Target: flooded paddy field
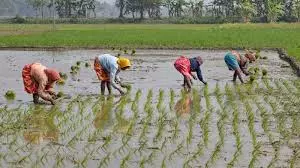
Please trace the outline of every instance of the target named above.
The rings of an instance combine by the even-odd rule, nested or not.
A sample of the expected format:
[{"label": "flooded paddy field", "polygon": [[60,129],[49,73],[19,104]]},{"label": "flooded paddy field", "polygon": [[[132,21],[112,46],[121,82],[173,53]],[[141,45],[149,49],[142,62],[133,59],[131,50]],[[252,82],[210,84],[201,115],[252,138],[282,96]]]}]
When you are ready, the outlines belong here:
[{"label": "flooded paddy field", "polygon": [[[270,51],[261,52],[261,56],[267,56],[267,60],[259,60],[251,65],[252,69],[259,68],[255,81],[244,85],[231,83],[233,72],[229,72],[224,62],[223,57],[226,51],[168,50],[138,50],[136,56],[128,56],[132,61],[133,66],[130,70],[120,73],[121,78],[133,87],[126,96],[100,97],[100,85],[92,66],[85,68],[85,63],[93,64],[93,58],[98,54],[115,52],[106,50],[75,50],[73,51],[0,51],[0,59],[2,63],[0,70],[0,96],[8,90],[16,91],[16,99],[8,102],[2,95],[0,101],[0,163],[1,167],[134,167],[293,167],[300,166],[300,81],[286,62],[280,60],[277,53]],[[24,65],[36,61],[59,70],[68,74],[65,86],[56,86],[56,91],[62,91],[69,96],[59,100],[56,106],[42,105],[33,105],[31,96],[24,93],[21,71]],[[194,82],[193,91],[188,94],[181,91],[182,77],[173,67],[173,63],[179,55],[194,56],[202,56],[204,60],[202,68],[203,76],[208,82],[207,86],[202,85],[198,80]],[[82,62],[78,74],[70,75],[70,66],[75,65],[78,60]],[[266,77],[262,78],[262,69],[266,69],[268,73]]]}]

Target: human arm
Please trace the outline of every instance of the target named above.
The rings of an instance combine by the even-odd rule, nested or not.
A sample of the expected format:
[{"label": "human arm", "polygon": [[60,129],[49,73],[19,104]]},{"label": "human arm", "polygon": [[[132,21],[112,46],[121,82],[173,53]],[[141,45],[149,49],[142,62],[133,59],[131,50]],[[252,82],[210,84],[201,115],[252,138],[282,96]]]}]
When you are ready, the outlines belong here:
[{"label": "human arm", "polygon": [[111,68],[110,75],[110,82],[111,86],[117,90],[123,95],[124,93],[121,89],[121,88],[117,86],[116,81],[116,75],[118,78],[118,74],[119,72],[117,68],[113,68],[112,70]]},{"label": "human arm", "polygon": [[[46,90],[47,81],[45,79],[41,79],[37,81],[38,85],[38,89],[37,93],[39,97],[40,97],[44,100],[46,101],[50,101],[53,106],[55,103],[53,98],[49,92],[49,91]],[[52,93],[51,90],[50,92]]]},{"label": "human arm", "polygon": [[206,86],[207,82],[205,82],[202,75],[201,69],[199,66],[196,70],[197,75],[199,80],[204,84],[205,84]]}]

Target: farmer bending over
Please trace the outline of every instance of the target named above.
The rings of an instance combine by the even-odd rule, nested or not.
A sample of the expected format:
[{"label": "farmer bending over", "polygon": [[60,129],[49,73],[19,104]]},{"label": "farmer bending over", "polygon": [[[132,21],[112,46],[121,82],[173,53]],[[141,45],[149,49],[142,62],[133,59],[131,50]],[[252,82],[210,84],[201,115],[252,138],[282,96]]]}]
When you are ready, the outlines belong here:
[{"label": "farmer bending over", "polygon": [[196,72],[199,80],[206,85],[208,83],[206,82],[205,82],[202,76],[201,70],[200,67],[203,63],[203,61],[201,57],[190,58],[190,59],[184,56],[181,56],[175,61],[174,66],[177,70],[178,71],[182,74],[184,78],[184,82],[183,87],[189,92],[191,89],[192,83],[192,79],[193,77],[196,81],[197,79],[197,77],[191,72]]},{"label": "farmer bending over", "polygon": [[244,82],[242,76],[242,71],[247,77],[249,74],[248,70],[247,72],[248,64],[249,60],[254,61],[255,61],[255,57],[253,53],[247,52],[245,55],[245,57],[241,55],[236,51],[232,50],[232,51],[227,53],[224,58],[225,62],[227,65],[229,69],[229,70],[234,71],[233,80],[235,82],[237,77],[239,77],[239,79],[243,84]]},{"label": "farmer bending over", "polygon": [[39,63],[32,63],[34,64],[29,64],[24,66],[22,73],[23,81],[25,89],[25,91],[29,94],[33,94],[33,100],[35,104],[39,103],[39,98],[40,96],[43,100],[48,101],[53,105],[55,104],[54,99],[56,99],[56,94],[53,90],[53,87],[56,81],[60,80],[60,76],[59,74],[56,70],[48,68]]},{"label": "farmer bending over", "polygon": [[118,58],[109,54],[105,54],[99,56],[95,58],[94,65],[94,70],[95,70],[99,80],[101,81],[101,94],[104,95],[105,91],[105,85],[107,88],[110,95],[111,93],[111,86],[112,86],[119,91],[121,95],[126,94],[121,89],[121,88],[117,86],[117,82],[121,87],[125,87],[121,82],[119,77],[118,75],[120,71],[121,70],[125,70],[131,67],[131,64],[128,58]]}]

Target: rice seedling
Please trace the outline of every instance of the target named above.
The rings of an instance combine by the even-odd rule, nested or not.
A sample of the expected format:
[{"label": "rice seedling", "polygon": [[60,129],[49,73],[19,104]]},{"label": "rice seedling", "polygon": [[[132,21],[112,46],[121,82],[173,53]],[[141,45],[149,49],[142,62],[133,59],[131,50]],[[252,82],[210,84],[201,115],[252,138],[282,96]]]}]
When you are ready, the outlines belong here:
[{"label": "rice seedling", "polygon": [[203,140],[206,147],[208,145],[209,135],[209,125],[212,109],[211,103],[210,100],[208,86],[205,86],[204,91],[204,95],[206,102],[206,111],[203,118],[201,119],[200,124],[201,127],[203,131]]},{"label": "rice seedling", "polygon": [[257,143],[256,137],[257,137],[254,127],[254,114],[252,108],[252,107],[249,102],[249,101],[245,99],[246,97],[241,90],[241,88],[239,85],[237,88],[238,96],[239,94],[240,98],[246,109],[246,113],[248,120],[248,126],[250,134],[252,138],[252,143],[253,149],[252,154],[252,158],[250,162],[249,167],[254,167],[255,161],[257,160],[257,156],[260,152],[260,144]]},{"label": "rice seedling", "polygon": [[184,142],[183,140],[177,147],[175,150],[170,153],[168,159],[171,160],[174,155],[179,154],[179,152],[183,149],[184,145],[183,146]]},{"label": "rice seedling", "polygon": [[86,62],[85,65],[86,69],[87,68],[91,66],[89,62]]},{"label": "rice seedling", "polygon": [[15,92],[12,90],[8,90],[5,94],[5,98],[8,100],[14,100],[16,96]]},{"label": "rice seedling", "polygon": [[57,84],[58,85],[62,85],[60,86],[65,85],[65,80],[63,79],[61,79],[56,82]]},{"label": "rice seedling", "polygon": [[255,167],[255,163],[257,159],[258,155],[260,155],[260,149],[261,145],[262,144],[258,143],[257,144],[256,143],[252,152],[252,158],[248,166],[250,168],[254,168]]},{"label": "rice seedling", "polygon": [[251,83],[253,83],[256,79],[257,78],[253,75],[251,75],[250,78],[249,78]]},{"label": "rice seedling", "polygon": [[57,97],[60,98],[64,96],[64,93],[61,91],[57,93]]},{"label": "rice seedling", "polygon": [[109,136],[103,138],[104,140],[104,142],[101,148],[106,149],[106,148],[110,143],[112,138],[110,134]]},{"label": "rice seedling", "polygon": [[160,167],[162,168],[166,168],[166,157],[163,158],[165,159],[163,159]]},{"label": "rice seedling", "polygon": [[239,131],[239,124],[238,126],[239,120],[239,114],[237,106],[235,102],[235,100],[232,89],[230,87],[227,83],[225,87],[225,91],[228,101],[228,102],[231,108],[233,109],[233,114],[232,112],[233,118],[232,123],[233,133],[235,137],[236,143],[236,150],[233,156],[233,157],[227,165],[227,167],[234,167],[235,162],[237,161],[240,154],[241,154],[241,150],[242,146],[241,139]]},{"label": "rice seedling", "polygon": [[156,106],[158,111],[161,111],[162,109],[163,100],[164,96],[164,90],[160,89],[159,92],[159,96],[157,106]]},{"label": "rice seedling", "polygon": [[139,167],[141,168],[145,168],[146,161],[147,161],[145,157],[139,162]]},{"label": "rice seedling", "polygon": [[266,69],[262,69],[262,74],[263,76],[267,76],[268,73]]},{"label": "rice seedling", "polygon": [[193,113],[195,113],[195,115],[200,113],[201,107],[200,102],[201,104],[201,99],[199,93],[196,89],[193,89]]},{"label": "rice seedling", "polygon": [[256,59],[259,59],[261,56],[260,52],[262,52],[260,50],[256,50],[256,54],[255,55]]},{"label": "rice seedling", "polygon": [[61,78],[65,80],[69,79],[68,78],[67,74],[62,72],[59,72]]},{"label": "rice seedling", "polygon": [[165,136],[164,142],[163,140],[162,144],[162,146],[161,144],[160,150],[163,151],[167,144],[168,140]]},{"label": "rice seedling", "polygon": [[166,115],[165,116],[164,112],[162,112],[158,120],[158,130],[156,134],[154,139],[156,143],[157,142],[159,142],[157,141],[161,138],[163,130],[164,130],[164,126],[165,126],[164,122]]},{"label": "rice seedling", "polygon": [[132,49],[131,54],[133,57],[136,53],[136,50],[134,49]]},{"label": "rice seedling", "polygon": [[100,162],[99,167],[107,167],[110,161],[111,157],[111,153],[108,153]]},{"label": "rice seedling", "polygon": [[71,71],[73,72],[77,71],[77,67],[75,66],[71,66]]},{"label": "rice seedling", "polygon": [[131,155],[131,152],[130,152],[122,159],[121,163],[120,168],[124,168],[128,167],[127,164],[127,163],[130,159]]},{"label": "rice seedling", "polygon": [[175,102],[175,92],[171,87],[170,92],[170,97],[169,108],[172,112]]},{"label": "rice seedling", "polygon": [[293,150],[293,155],[290,161],[290,168],[294,168],[296,166],[297,168],[297,165],[295,165],[297,161],[300,162],[298,160],[300,156],[300,152],[299,147],[295,147],[297,148]]},{"label": "rice seedling", "polygon": [[174,128],[172,136],[172,140],[175,141],[178,136],[180,129],[179,128],[179,124],[177,119],[176,119],[174,124]]},{"label": "rice seedling", "polygon": [[76,64],[78,66],[82,65],[81,64],[81,61],[77,61]]}]

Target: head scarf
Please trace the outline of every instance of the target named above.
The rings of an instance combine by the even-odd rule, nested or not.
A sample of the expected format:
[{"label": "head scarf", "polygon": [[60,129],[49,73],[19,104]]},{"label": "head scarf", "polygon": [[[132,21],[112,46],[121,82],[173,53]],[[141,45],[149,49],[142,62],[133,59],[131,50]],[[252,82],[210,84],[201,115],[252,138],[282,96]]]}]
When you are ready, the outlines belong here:
[{"label": "head scarf", "polygon": [[255,55],[255,53],[247,52],[245,55],[245,57],[249,59],[250,62],[254,62],[256,60]]},{"label": "head scarf", "polygon": [[58,81],[60,79],[60,75],[59,74],[56,70],[52,69],[46,69],[45,72],[48,78],[53,81]]},{"label": "head scarf", "polygon": [[200,65],[202,65],[204,61],[203,60],[200,56],[196,57],[195,58],[199,64]]}]

